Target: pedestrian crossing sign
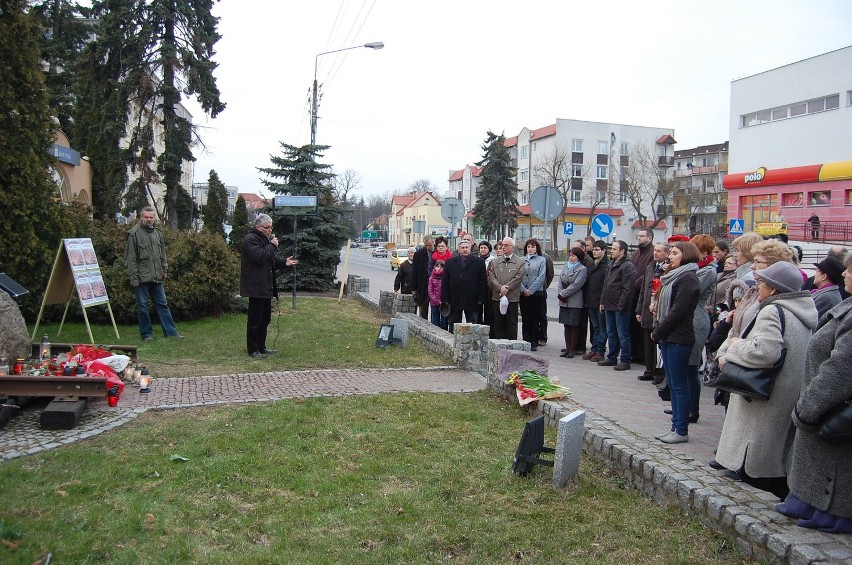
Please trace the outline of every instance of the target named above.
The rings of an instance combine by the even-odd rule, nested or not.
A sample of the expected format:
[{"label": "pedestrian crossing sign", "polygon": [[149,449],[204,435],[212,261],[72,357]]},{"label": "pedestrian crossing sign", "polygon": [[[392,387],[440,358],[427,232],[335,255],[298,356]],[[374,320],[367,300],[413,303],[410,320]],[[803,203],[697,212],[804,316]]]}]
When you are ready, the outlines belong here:
[{"label": "pedestrian crossing sign", "polygon": [[743,219],[730,219],[729,232],[732,235],[741,235],[744,233],[743,224]]}]

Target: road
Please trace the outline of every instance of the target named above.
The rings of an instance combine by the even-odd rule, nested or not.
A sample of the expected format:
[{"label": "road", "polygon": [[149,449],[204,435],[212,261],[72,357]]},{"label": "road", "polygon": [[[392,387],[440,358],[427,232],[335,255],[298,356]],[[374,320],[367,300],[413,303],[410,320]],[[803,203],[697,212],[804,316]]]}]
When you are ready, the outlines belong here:
[{"label": "road", "polygon": [[[397,272],[390,269],[390,258],[372,258],[370,249],[352,248],[349,255],[348,268],[348,273],[370,279],[370,289],[369,294],[378,300],[379,294],[382,290],[393,291],[393,282]],[[550,320],[558,320],[558,302],[555,289],[558,284],[554,281],[551,285],[547,298],[548,316]],[[342,275],[344,266],[343,262],[346,250],[344,247],[341,251],[341,263],[337,269],[338,280]],[[562,264],[555,264],[557,276],[561,272]]]}]

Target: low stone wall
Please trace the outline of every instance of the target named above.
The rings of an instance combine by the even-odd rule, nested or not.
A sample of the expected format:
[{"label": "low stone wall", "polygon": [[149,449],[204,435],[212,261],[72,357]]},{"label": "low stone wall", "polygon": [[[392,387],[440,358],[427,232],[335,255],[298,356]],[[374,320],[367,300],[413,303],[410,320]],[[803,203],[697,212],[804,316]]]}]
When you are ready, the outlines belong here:
[{"label": "low stone wall", "polygon": [[[556,426],[561,418],[577,410],[586,411],[583,445],[585,451],[596,455],[627,479],[632,486],[659,504],[677,506],[709,527],[734,539],[738,548],[746,554],[775,563],[802,564],[852,563],[852,544],[847,536],[832,535],[794,526],[792,520],[774,511],[777,497],[746,484],[725,479],[709,471],[704,464],[639,435],[569,399],[558,401],[539,401],[526,406],[532,417],[544,415],[548,425]],[[506,384],[498,374],[498,352],[503,349],[529,352],[530,344],[522,341],[488,339],[487,326],[457,324],[454,336],[411,313],[394,313],[410,321],[409,330],[417,335],[429,350],[451,357],[457,366],[481,373],[487,380],[489,388],[507,398],[516,399],[514,388]],[[370,307],[378,309],[380,305],[366,295],[355,296]]]}]

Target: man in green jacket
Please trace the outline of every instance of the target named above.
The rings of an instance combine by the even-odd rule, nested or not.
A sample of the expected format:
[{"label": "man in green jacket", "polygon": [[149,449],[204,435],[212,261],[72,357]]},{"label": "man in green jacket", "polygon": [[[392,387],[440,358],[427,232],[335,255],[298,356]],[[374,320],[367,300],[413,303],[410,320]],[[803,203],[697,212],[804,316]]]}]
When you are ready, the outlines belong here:
[{"label": "man in green jacket", "polygon": [[138,322],[142,338],[147,341],[153,340],[153,332],[148,303],[149,298],[154,304],[165,337],[183,338],[177,329],[167,302],[163,286],[167,273],[167,263],[163,234],[155,227],[156,211],[152,206],[146,206],[141,210],[139,223],[127,232],[125,255],[126,271],[136,296]]}]

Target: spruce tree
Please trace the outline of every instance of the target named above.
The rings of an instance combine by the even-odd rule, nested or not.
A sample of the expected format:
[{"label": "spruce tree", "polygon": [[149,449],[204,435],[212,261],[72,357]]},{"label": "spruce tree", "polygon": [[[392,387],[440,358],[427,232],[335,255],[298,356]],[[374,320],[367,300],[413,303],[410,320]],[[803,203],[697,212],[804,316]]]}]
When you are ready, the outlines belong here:
[{"label": "spruce tree", "polygon": [[[132,100],[132,106],[121,113],[113,103],[106,108],[118,124],[98,145],[101,150],[116,149],[126,130],[131,138],[127,165],[132,165],[142,178],[133,187],[128,205],[136,205],[149,190],[148,185],[161,180],[166,187],[164,210],[160,213],[172,228],[191,224],[191,206],[187,204],[185,190],[181,190],[182,162],[195,160],[192,154],[193,126],[177,110],[183,96],[196,97],[205,113],[214,118],[224,109],[213,73],[217,65],[212,59],[215,44],[220,37],[217,31],[218,19],[211,14],[212,0],[102,0],[93,2],[93,16],[98,18],[96,48],[86,61],[96,67],[89,72],[100,79],[92,84],[95,91],[89,97],[88,112],[96,114],[98,110],[90,105],[100,99],[111,102],[110,92],[117,92],[118,100]],[[154,156],[149,134],[156,129],[163,132],[163,152]],[[152,174],[154,163],[159,179]],[[90,132],[89,139],[97,136],[97,132]]]},{"label": "spruce tree", "polygon": [[[271,157],[273,167],[257,169],[271,178],[262,181],[269,189],[278,194],[317,196],[318,210],[315,215],[294,217],[287,215],[276,215],[274,230],[280,241],[279,252],[285,256],[296,254],[299,261],[297,287],[302,290],[325,291],[334,288],[336,269],[340,261],[340,250],[347,238],[346,228],[338,222],[343,209],[335,197],[332,182],[334,176],[329,165],[319,163],[318,159],[329,146],[309,145],[297,147],[282,142],[283,155]],[[291,279],[289,269],[280,271],[279,288],[291,288]],[[294,224],[298,224],[297,247],[294,251]]]},{"label": "spruce tree", "polygon": [[20,303],[25,314],[33,314],[42,298],[58,246],[58,205],[55,200],[56,190],[50,171],[55,161],[49,152],[56,126],[51,115],[40,55],[36,20],[26,12],[27,0],[0,0],[0,118],[0,192],[3,198],[3,211],[0,217],[0,265],[5,273],[31,291]]},{"label": "spruce tree", "polygon": [[70,135],[75,94],[74,95],[75,73],[82,50],[91,32],[91,28],[82,18],[88,16],[88,9],[67,0],[43,0],[33,4],[31,13],[37,18],[42,31],[39,35],[41,50],[41,57],[47,67],[45,81],[49,94],[49,104],[59,121],[61,129]]},{"label": "spruce tree", "polygon": [[482,188],[473,212],[485,236],[495,236],[499,239],[510,234],[516,226],[517,206],[517,187],[515,178],[516,170],[511,164],[511,157],[505,145],[505,136],[488,131],[483,147],[483,159],[476,164],[482,168],[481,175]]},{"label": "spruce tree", "polygon": [[223,225],[227,218],[227,211],[228,203],[227,190],[215,170],[211,170],[209,174],[207,196],[206,203],[202,209],[203,219],[203,224],[205,229],[218,234],[224,238],[225,234]]}]

